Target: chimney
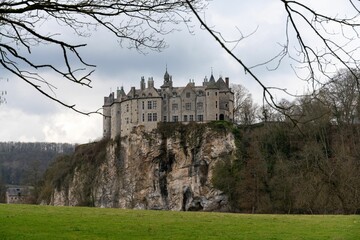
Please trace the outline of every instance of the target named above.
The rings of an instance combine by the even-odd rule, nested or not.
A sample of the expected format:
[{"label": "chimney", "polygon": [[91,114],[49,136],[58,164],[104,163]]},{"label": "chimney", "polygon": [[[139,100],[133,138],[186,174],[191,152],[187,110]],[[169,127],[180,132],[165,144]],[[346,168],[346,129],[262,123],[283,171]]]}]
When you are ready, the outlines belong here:
[{"label": "chimney", "polygon": [[154,82],[152,77],[149,77],[148,80],[148,88],[153,88],[154,86]]},{"label": "chimney", "polygon": [[145,90],[145,81],[144,77],[141,77],[140,88],[141,90]]},{"label": "chimney", "polygon": [[229,77],[225,77],[225,82],[227,86],[228,88],[229,86]]}]

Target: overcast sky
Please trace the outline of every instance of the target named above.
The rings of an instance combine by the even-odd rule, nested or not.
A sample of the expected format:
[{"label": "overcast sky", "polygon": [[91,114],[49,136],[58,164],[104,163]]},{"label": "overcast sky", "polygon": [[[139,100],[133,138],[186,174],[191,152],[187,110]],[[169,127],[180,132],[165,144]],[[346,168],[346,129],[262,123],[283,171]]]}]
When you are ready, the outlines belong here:
[{"label": "overcast sky", "polygon": [[[194,18],[194,34],[190,34],[187,30],[172,33],[164,37],[169,47],[160,53],[156,52],[150,52],[145,55],[126,48],[121,48],[114,37],[105,31],[93,32],[91,37],[78,40],[88,44],[81,52],[87,61],[97,66],[93,78],[93,88],[89,88],[62,84],[59,80],[56,96],[70,104],[76,104],[79,110],[92,111],[101,108],[104,96],[122,85],[127,93],[132,85],[139,88],[140,77],[154,77],[156,87],[161,86],[166,66],[173,80],[175,86],[184,86],[190,79],[194,79],[197,85],[201,84],[205,76],[209,77],[212,68],[215,78],[221,76],[230,78],[230,83],[241,84],[249,90],[255,101],[261,104],[262,96],[262,91],[259,85],[245,73],[241,67],[210,37],[208,33],[200,29],[199,25]],[[40,94],[30,86],[20,80],[9,75],[0,68],[0,90],[7,90],[7,104],[0,105],[0,141],[38,141],[84,143],[95,140],[100,138],[102,133],[102,119],[100,115],[83,116],[48,99]],[[242,1],[234,0],[213,0],[206,11],[205,16],[208,24],[223,33],[224,37],[228,39],[235,39],[239,37],[239,28],[244,35],[257,31],[237,46],[234,53],[250,66],[260,63],[272,57],[281,49],[280,44],[285,42],[285,27],[286,15],[281,1],[275,0]],[[297,80],[291,69],[290,64],[286,62],[276,71],[268,72],[264,66],[254,70],[265,84],[285,88],[294,93],[301,93],[307,89],[302,82]],[[303,2],[309,2],[322,10],[332,12],[346,12],[348,7],[348,0],[311,0]],[[52,59],[51,51],[44,51],[36,57]],[[277,100],[287,96],[277,92]],[[67,33],[63,33],[65,38]]]}]

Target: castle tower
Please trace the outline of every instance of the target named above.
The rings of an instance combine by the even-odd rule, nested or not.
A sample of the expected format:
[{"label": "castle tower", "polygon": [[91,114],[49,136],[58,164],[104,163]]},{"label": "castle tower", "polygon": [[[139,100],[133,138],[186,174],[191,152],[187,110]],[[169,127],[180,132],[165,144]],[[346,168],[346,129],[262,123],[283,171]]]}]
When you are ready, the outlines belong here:
[{"label": "castle tower", "polygon": [[206,104],[205,121],[210,121],[219,120],[219,89],[215,81],[213,74],[211,74],[211,76],[207,85],[205,89],[206,100]]},{"label": "castle tower", "polygon": [[114,93],[109,93],[111,94],[107,97],[104,97],[103,114],[103,138],[110,138],[111,134],[111,106],[114,100]]},{"label": "castle tower", "polygon": [[221,76],[216,83],[217,86],[219,90],[218,94],[219,96],[219,116],[218,120],[225,120],[232,121],[233,117],[233,93],[232,93],[230,88],[229,87],[229,78],[225,78],[225,82]]}]

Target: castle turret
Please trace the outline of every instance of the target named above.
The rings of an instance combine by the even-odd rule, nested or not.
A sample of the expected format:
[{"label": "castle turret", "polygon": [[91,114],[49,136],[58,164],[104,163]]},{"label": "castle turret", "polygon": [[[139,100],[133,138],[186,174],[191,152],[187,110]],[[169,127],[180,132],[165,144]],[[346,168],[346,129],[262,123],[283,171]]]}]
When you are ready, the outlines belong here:
[{"label": "castle turret", "polygon": [[211,76],[207,85],[206,86],[205,90],[206,98],[206,117],[207,121],[210,121],[219,120],[219,89],[215,81],[213,74],[211,74]]},{"label": "castle turret", "polygon": [[111,134],[111,106],[114,101],[114,93],[111,93],[108,97],[104,97],[103,114],[103,138],[110,138]]},{"label": "castle turret", "polygon": [[206,75],[203,82],[203,86],[207,86],[208,84],[208,79]]},{"label": "castle turret", "polygon": [[124,98],[126,97],[126,95],[122,86],[120,89],[117,89],[117,100],[120,101]]},{"label": "castle turret", "polygon": [[164,75],[164,82],[162,86],[160,87],[163,88],[171,88],[173,83],[172,82],[172,76],[170,76],[167,70],[167,69],[166,67],[166,71]]}]

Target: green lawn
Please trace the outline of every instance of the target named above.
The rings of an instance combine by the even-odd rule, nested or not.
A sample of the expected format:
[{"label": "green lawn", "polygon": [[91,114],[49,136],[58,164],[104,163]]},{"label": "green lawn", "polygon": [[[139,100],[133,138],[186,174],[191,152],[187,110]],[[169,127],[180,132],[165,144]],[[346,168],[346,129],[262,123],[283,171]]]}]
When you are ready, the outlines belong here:
[{"label": "green lawn", "polygon": [[259,215],[192,212],[149,211],[131,210],[89,208],[75,207],[60,207],[29,205],[10,205],[0,204],[0,239],[135,239],[258,239],[332,239],[336,240],[347,239],[360,239],[360,216],[352,215],[312,215]]}]

